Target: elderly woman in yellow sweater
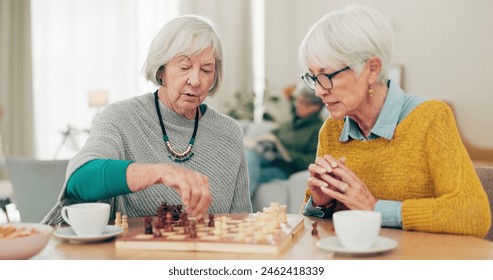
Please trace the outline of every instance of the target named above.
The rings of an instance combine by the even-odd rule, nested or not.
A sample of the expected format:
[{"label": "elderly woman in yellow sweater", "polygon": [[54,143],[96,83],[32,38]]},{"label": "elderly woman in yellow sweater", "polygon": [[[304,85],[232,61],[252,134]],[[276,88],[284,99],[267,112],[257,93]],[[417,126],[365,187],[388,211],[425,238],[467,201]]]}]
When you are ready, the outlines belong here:
[{"label": "elderly woman in yellow sweater", "polygon": [[389,68],[394,39],[393,31],[388,20],[372,8],[361,6],[350,6],[343,10],[332,12],[322,18],[311,28],[301,44],[299,51],[300,61],[310,71],[301,77],[325,103],[330,115],[320,130],[317,157],[314,163],[309,166],[310,175],[305,199],[304,214],[329,218],[333,212],[343,208],[377,211],[382,213],[382,225],[408,230],[469,235],[484,237],[489,230],[491,221],[488,199],[466,150],[461,141],[451,109],[443,102],[407,94],[395,83],[388,79]]}]

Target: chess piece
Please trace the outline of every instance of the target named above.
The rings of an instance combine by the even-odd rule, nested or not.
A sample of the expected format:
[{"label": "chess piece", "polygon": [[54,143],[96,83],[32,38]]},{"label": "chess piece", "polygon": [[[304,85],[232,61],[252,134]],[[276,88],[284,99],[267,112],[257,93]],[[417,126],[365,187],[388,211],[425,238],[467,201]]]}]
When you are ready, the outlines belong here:
[{"label": "chess piece", "polygon": [[190,221],[188,219],[188,213],[184,212],[181,214],[180,220],[181,219],[183,223]]},{"label": "chess piece", "polygon": [[318,232],[317,227],[318,223],[315,221],[313,221],[312,224],[312,228],[313,228],[311,232],[311,233],[313,236],[318,235]]},{"label": "chess piece", "polygon": [[168,232],[170,227],[172,224],[173,220],[172,213],[170,212],[166,212],[164,222],[164,228],[166,232]]},{"label": "chess piece", "polygon": [[115,226],[120,227],[121,227],[121,212],[116,212],[115,225]]},{"label": "chess piece", "polygon": [[285,205],[281,205],[281,219],[282,223],[286,223],[285,224],[288,222],[287,219],[286,208],[288,207]]},{"label": "chess piece", "polygon": [[214,219],[214,214],[209,214],[209,218],[208,227],[213,227],[215,226]]},{"label": "chess piece", "polygon": [[227,217],[225,216],[221,216],[221,228],[223,231],[227,231],[228,230]]},{"label": "chess piece", "polygon": [[121,228],[125,229],[123,230],[128,229],[128,219],[127,215],[122,215],[122,216]]},{"label": "chess piece", "polygon": [[197,238],[197,232],[196,228],[192,227],[191,226],[189,233],[190,238]]},{"label": "chess piece", "polygon": [[167,212],[169,208],[168,204],[166,202],[162,202],[162,206],[163,212]]},{"label": "chess piece", "polygon": [[220,227],[218,226],[219,227],[214,227],[213,234],[217,236],[221,236],[223,233]]},{"label": "chess piece", "polygon": [[197,233],[196,222],[191,222],[190,227],[189,234],[190,238],[197,238]]},{"label": "chess piece", "polygon": [[145,234],[153,234],[152,225],[152,218],[150,217],[146,217],[144,222]]},{"label": "chess piece", "polygon": [[173,221],[178,221],[180,217],[181,209],[180,205],[175,205],[174,207],[173,205],[172,215]]}]

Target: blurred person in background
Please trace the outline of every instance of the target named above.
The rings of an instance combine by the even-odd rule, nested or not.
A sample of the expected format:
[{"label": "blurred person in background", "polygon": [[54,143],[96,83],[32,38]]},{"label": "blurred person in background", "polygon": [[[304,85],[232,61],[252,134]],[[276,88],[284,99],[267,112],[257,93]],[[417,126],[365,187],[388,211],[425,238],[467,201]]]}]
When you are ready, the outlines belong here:
[{"label": "blurred person in background", "polygon": [[269,182],[273,180],[285,180],[292,174],[301,170],[305,170],[308,166],[315,158],[318,139],[318,132],[323,122],[320,116],[320,112],[323,107],[323,103],[321,99],[315,95],[314,91],[301,82],[299,82],[288,97],[292,98],[292,119],[280,125],[281,126],[268,134],[262,135],[256,138],[253,144],[247,144],[247,148],[246,152],[248,167],[250,195],[254,197],[256,189],[259,184]]}]

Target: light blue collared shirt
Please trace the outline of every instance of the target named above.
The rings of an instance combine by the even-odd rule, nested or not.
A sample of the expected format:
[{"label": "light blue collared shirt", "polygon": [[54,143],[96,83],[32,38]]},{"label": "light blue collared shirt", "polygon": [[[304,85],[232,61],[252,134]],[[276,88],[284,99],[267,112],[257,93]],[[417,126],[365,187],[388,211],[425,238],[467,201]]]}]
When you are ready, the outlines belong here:
[{"label": "light blue collared shirt", "polygon": [[[370,141],[382,137],[388,140],[392,140],[396,128],[403,119],[419,105],[428,99],[426,97],[406,94],[398,85],[389,80],[388,86],[389,88],[385,102],[374,126],[367,137],[362,134],[356,122],[349,117],[344,118],[345,123],[339,139],[342,142],[346,142],[352,139],[360,141]],[[375,207],[375,211],[382,213],[382,226],[402,228],[402,215],[401,210],[402,206],[402,202],[398,201],[383,200],[379,200]],[[303,214],[310,215],[319,216],[320,209],[313,209],[311,203],[307,203]]]},{"label": "light blue collared shirt", "polygon": [[374,126],[371,130],[367,138],[362,134],[356,122],[349,117],[344,117],[345,123],[340,138],[340,142],[347,142],[350,138],[363,141],[376,139],[382,137],[388,140],[392,139],[397,126],[405,117],[421,103],[427,100],[427,97],[406,94],[398,85],[391,81],[390,80],[388,93],[385,102]]}]

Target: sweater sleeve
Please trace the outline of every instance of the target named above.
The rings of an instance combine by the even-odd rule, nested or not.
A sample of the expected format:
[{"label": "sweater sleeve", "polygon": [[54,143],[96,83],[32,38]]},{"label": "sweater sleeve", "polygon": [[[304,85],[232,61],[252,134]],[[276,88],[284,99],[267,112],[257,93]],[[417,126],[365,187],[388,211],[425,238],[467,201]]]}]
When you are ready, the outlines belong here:
[{"label": "sweater sleeve", "polygon": [[88,162],[74,172],[71,176],[67,184],[66,192],[69,197],[88,202],[89,201],[96,201],[130,193],[126,180],[126,169],[133,161],[121,160],[101,159],[97,159]]},{"label": "sweater sleeve", "polygon": [[466,150],[462,143],[453,115],[449,107],[442,103],[434,113],[426,134],[426,153],[421,164],[427,164],[435,195],[434,198],[424,198],[408,199],[403,202],[402,211],[403,229],[411,230],[470,235],[481,237],[486,235],[490,227],[491,217],[488,199]]}]

